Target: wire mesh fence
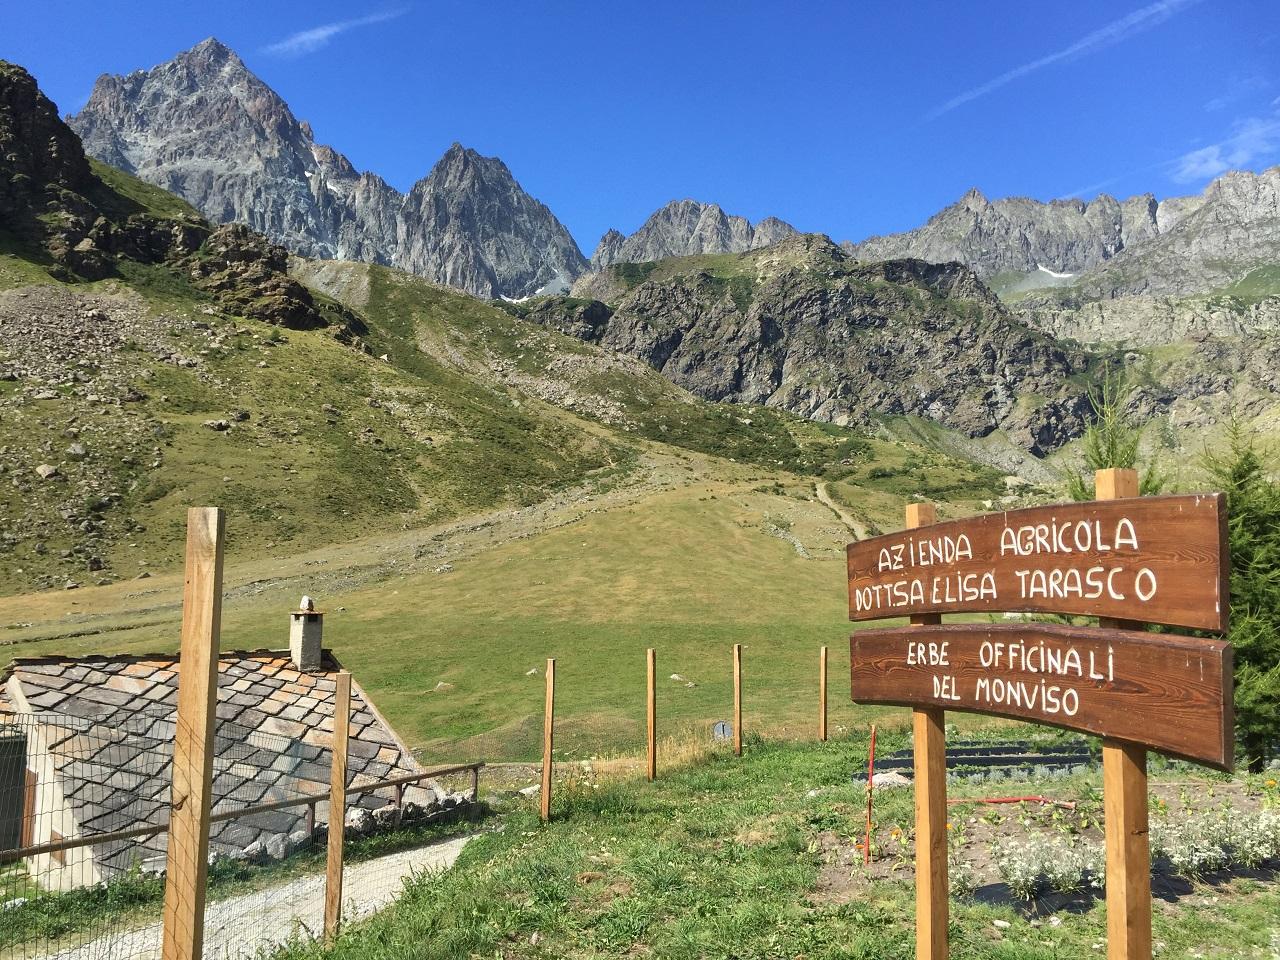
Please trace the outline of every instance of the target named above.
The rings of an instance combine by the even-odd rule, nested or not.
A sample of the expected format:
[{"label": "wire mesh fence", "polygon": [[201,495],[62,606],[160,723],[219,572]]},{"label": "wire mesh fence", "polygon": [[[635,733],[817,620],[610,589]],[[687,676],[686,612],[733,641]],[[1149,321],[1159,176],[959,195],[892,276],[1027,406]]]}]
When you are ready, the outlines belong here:
[{"label": "wire mesh fence", "polygon": [[161,902],[163,891],[165,809],[172,730],[166,719],[139,715],[126,723],[67,713],[0,715],[0,957],[43,957],[120,932]]},{"label": "wire mesh fence", "polygon": [[[174,731],[174,717],[134,713],[128,720],[43,712],[0,714],[0,960],[150,960],[161,953]],[[224,720],[215,724],[204,945],[208,958],[253,957],[295,938],[319,937],[324,925],[331,748],[264,732]],[[474,765],[442,772],[459,780],[457,791],[449,791],[419,772],[379,781],[357,775],[349,785],[343,820],[346,826],[342,858],[349,870],[341,905],[346,921],[377,910],[399,894],[408,876],[449,863],[459,844],[434,845],[444,824],[474,814],[479,767]]]}]

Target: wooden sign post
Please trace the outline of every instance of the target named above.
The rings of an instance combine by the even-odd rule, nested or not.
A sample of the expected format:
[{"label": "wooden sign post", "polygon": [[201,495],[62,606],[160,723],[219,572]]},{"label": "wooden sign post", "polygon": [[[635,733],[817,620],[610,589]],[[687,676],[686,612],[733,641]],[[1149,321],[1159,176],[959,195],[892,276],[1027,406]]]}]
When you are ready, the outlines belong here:
[{"label": "wooden sign post", "polygon": [[[1106,864],[1106,893],[1109,960],[1148,960],[1152,955],[1151,892],[1147,760],[1146,750],[1136,742],[1145,739],[1139,735],[1122,740],[1110,737],[1103,740],[1103,787]],[[1138,497],[1140,490],[1139,477],[1135,470],[1110,469],[1097,471],[1095,478],[1095,496],[1099,501]],[[1221,765],[1229,766],[1233,752],[1232,729],[1221,727],[1222,717],[1218,717],[1218,729],[1209,728],[1209,734],[1217,732],[1222,748]],[[1100,617],[1099,627],[1142,630],[1142,623]],[[1146,730],[1162,726],[1151,713],[1146,713]],[[1225,693],[1229,678],[1217,677],[1217,689]],[[1186,733],[1199,726],[1193,716]]]},{"label": "wooden sign post", "polygon": [[[932,960],[946,960],[948,953],[947,929],[949,913],[947,858],[948,853],[945,736],[944,710],[935,706],[913,709],[913,745],[914,749],[917,918],[917,957]],[[917,529],[931,525],[936,521],[934,506],[928,502],[906,506],[906,529]],[[940,615],[927,613],[911,616],[912,627],[926,627],[940,624]]]},{"label": "wooden sign post", "polygon": [[[1220,494],[1140,497],[1134,471],[1098,471],[1096,502],[1039,507],[938,524],[928,503],[908,506],[905,531],[848,545],[849,613],[853,621],[909,615],[911,627],[857,631],[851,637],[851,693],[858,703],[897,704],[913,708],[917,870],[917,957],[938,960],[947,958],[947,862],[944,709],[1016,718],[1094,734],[1103,738],[1109,959],[1149,960],[1151,953],[1150,855],[1148,842],[1146,753],[1149,748],[1230,771],[1234,760],[1231,645],[1222,640],[1143,632],[1146,622],[1222,632],[1227,628],[1228,586],[1224,500]],[[1036,622],[940,624],[941,613],[1010,611],[1098,616],[1099,627],[1078,627]]]}]

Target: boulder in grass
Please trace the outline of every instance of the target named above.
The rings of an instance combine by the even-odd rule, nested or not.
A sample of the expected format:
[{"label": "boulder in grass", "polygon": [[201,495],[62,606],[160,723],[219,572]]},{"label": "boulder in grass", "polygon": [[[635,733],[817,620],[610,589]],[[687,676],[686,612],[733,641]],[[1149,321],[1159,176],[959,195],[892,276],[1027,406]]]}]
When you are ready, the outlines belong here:
[{"label": "boulder in grass", "polygon": [[363,808],[353,808],[347,812],[344,828],[354,836],[364,836],[373,832],[376,826],[376,822],[371,812]]},{"label": "boulder in grass", "polygon": [[289,834],[287,838],[287,845],[288,853],[292,853],[307,847],[312,843],[312,834],[305,830],[299,829]]},{"label": "boulder in grass", "polygon": [[286,859],[289,854],[289,838],[287,834],[273,834],[267,841],[265,847],[268,858],[272,860],[279,861]]},{"label": "boulder in grass", "polygon": [[241,852],[241,859],[251,863],[261,863],[267,859],[267,845],[263,840],[258,839],[246,846]]},{"label": "boulder in grass", "polygon": [[372,815],[376,826],[380,829],[386,829],[394,827],[399,821],[401,814],[401,809],[396,803],[391,802],[373,811]]}]

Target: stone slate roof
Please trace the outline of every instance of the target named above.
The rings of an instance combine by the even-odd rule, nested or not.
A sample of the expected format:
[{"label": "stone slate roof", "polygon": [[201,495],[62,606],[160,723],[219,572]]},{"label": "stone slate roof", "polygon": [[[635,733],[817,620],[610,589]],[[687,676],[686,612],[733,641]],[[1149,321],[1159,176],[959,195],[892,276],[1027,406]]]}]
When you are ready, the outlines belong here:
[{"label": "stone slate roof", "polygon": [[[177,697],[177,657],[171,655],[24,658],[14,660],[0,678],[0,725],[25,729],[31,751],[37,731],[58,773],[62,795],[73,810],[81,836],[166,822]],[[215,735],[213,795],[215,812],[328,790],[336,659],[326,650],[321,672],[299,672],[285,651],[226,652],[220,656]],[[421,769],[402,742],[353,681],[348,767],[350,784],[369,783]],[[213,824],[210,847],[216,852],[231,853],[272,834],[287,834],[303,826],[305,805]],[[111,871],[164,856],[164,835],[150,841],[127,841],[95,847],[96,861]],[[348,802],[376,809],[389,798],[368,794]]]}]

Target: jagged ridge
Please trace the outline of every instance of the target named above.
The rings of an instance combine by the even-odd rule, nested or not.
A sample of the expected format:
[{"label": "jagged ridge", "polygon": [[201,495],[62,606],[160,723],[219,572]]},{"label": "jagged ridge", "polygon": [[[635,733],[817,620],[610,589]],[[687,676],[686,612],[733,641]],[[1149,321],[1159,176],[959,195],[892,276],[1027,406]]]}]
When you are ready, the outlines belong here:
[{"label": "jagged ridge", "polygon": [[657,261],[664,258],[702,254],[739,253],[770,245],[797,233],[791,225],[775,217],[768,217],[753,225],[744,217],[727,215],[719,206],[687,199],[670,202],[653,213],[638,230],[628,237],[611,228],[601,239],[591,259],[591,269],[598,270],[613,263]]},{"label": "jagged ridge", "polygon": [[484,157],[455,143],[405,197],[373,173],[360,172],[336,149],[316,143],[310,126],[296,119],[283,99],[251,72],[234,52],[212,37],[152,70],[99,78],[85,108],[70,120],[89,154],[184,197],[213,221],[244,223],[295,252],[310,257],[347,259],[394,265],[483,297],[521,297],[549,287],[567,286],[587,266],[571,235],[546,207],[524,192],[500,159]]},{"label": "jagged ridge", "polygon": [[1088,370],[1088,354],[1058,344],[1014,319],[972,271],[957,264],[933,265],[916,259],[860,264],[824,236],[799,235],[770,247],[740,255],[675,259],[652,264],[616,264],[574,288],[578,298],[555,298],[533,304],[527,316],[571,335],[640,358],[692,392],[708,399],[775,406],[812,419],[840,423],[863,422],[879,415],[914,414],[978,438],[1001,428],[1019,445],[1041,457],[1080,433],[1090,413],[1088,399],[1071,378]]}]

